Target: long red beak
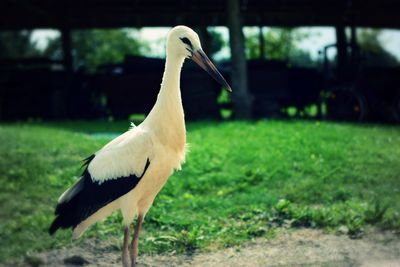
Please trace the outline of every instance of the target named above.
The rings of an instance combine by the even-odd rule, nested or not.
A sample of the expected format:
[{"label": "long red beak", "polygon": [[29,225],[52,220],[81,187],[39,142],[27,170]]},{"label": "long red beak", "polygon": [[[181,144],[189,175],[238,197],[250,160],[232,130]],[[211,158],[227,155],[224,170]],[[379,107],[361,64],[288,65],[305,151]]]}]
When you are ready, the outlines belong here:
[{"label": "long red beak", "polygon": [[203,69],[209,73],[212,77],[224,87],[227,91],[232,92],[232,90],[230,86],[208,57],[207,56],[201,49],[198,50],[192,53],[192,55],[191,59],[195,62]]}]

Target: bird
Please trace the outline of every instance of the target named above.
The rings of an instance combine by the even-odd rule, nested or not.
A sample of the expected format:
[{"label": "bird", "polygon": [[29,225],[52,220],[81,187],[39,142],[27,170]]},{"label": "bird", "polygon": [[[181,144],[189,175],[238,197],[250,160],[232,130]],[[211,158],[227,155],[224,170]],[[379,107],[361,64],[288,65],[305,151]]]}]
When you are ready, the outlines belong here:
[{"label": "bird", "polygon": [[[191,28],[180,25],[169,30],[166,41],[166,54],[165,67],[159,92],[155,104],[143,122],[137,126],[133,125],[126,132],[112,140],[90,156],[84,160],[84,171],[79,179],[59,197],[55,210],[55,217],[48,231],[52,235],[59,229],[72,229],[73,238],[79,238],[86,229],[96,222],[105,218],[115,211],[120,210],[123,218],[124,234],[122,252],[122,267],[133,267],[137,264],[139,236],[144,219],[158,193],[175,170],[179,170],[184,162],[187,149],[186,138],[186,128],[180,88],[180,80],[181,70],[185,59],[191,59],[207,72],[228,91],[232,92],[231,88],[224,78],[207,56],[202,49],[199,37]],[[131,224],[136,217],[136,222],[133,236],[130,245]]]}]

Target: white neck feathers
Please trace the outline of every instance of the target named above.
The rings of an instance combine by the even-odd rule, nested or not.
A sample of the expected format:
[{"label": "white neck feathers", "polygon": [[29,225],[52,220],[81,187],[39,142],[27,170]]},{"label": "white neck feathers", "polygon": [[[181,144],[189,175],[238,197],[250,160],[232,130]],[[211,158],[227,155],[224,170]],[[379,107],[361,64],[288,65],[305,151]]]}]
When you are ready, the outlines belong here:
[{"label": "white neck feathers", "polygon": [[175,150],[180,151],[185,149],[186,137],[186,133],[180,88],[180,79],[181,69],[185,58],[174,55],[169,56],[167,55],[165,67],[160,91],[157,97],[157,100],[155,105],[146,119],[143,124],[153,131],[162,143],[169,146]]}]

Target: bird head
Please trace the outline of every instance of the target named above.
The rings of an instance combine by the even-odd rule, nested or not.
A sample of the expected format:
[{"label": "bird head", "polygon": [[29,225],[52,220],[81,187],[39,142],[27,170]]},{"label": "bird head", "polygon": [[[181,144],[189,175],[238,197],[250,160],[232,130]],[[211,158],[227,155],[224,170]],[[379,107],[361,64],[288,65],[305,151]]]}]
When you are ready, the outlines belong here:
[{"label": "bird head", "polygon": [[199,37],[193,30],[188,27],[184,26],[176,26],[169,32],[167,40],[167,51],[169,55],[174,55],[180,57],[192,59],[195,62],[204,70],[206,71],[218,82],[228,91],[232,92],[232,89],[211,61],[207,56],[202,49]]}]

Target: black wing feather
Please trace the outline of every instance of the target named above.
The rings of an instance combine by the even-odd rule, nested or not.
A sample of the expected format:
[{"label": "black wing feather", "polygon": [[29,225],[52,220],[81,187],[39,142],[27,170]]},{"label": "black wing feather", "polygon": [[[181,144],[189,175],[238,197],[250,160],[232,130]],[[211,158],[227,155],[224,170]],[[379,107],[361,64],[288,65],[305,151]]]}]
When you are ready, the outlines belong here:
[{"label": "black wing feather", "polygon": [[60,228],[74,228],[81,222],[96,212],[101,208],[132,190],[138,183],[149,167],[150,161],[148,160],[141,176],[131,175],[127,177],[121,177],[105,181],[100,184],[93,181],[87,169],[87,166],[95,156],[93,155],[84,160],[84,167],[86,164],[86,167],[79,181],[70,189],[71,195],[57,205],[55,212],[56,217],[49,229],[49,233],[52,235]]}]

